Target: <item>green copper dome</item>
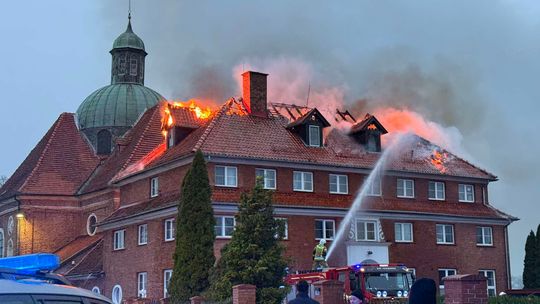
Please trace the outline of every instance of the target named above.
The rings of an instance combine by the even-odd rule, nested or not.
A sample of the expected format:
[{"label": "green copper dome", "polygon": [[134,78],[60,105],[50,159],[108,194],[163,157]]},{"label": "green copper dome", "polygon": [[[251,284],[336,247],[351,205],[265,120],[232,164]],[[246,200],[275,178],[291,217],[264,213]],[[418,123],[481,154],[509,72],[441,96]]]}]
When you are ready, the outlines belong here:
[{"label": "green copper dome", "polygon": [[77,113],[79,125],[81,130],[89,128],[110,127],[131,127],[145,110],[153,106],[162,100],[166,100],[160,94],[151,89],[139,84],[133,83],[119,83],[106,86],[97,90],[87,97],[79,107]]},{"label": "green copper dome", "polygon": [[141,38],[140,38],[133,32],[130,21],[128,21],[128,25],[126,31],[123,33],[117,38],[116,39],[113,44],[113,49],[124,48],[130,48],[142,50],[144,51],[145,49],[144,43]]}]

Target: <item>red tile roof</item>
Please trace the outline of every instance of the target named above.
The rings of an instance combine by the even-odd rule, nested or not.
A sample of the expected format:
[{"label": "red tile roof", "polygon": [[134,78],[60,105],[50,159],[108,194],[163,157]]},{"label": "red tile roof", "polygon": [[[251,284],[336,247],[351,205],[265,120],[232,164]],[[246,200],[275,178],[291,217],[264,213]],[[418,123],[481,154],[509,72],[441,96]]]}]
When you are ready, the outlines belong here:
[{"label": "red tile roof", "polygon": [[63,261],[59,269],[55,271],[68,277],[85,275],[84,276],[95,274],[101,274],[103,271],[103,239],[99,239],[98,241],[88,246],[67,260]]},{"label": "red tile roof", "polygon": [[93,235],[95,236],[83,235],[78,237],[63,247],[53,253],[59,256],[62,263],[71,258],[90,246],[95,244],[102,239],[102,235],[100,234]]},{"label": "red tile roof", "polygon": [[98,164],[99,160],[94,154],[93,150],[87,141],[76,127],[74,113],[62,113],[49,130],[5,184],[0,190],[0,199],[21,193],[27,194],[72,195],[76,193],[83,183],[87,180]]}]

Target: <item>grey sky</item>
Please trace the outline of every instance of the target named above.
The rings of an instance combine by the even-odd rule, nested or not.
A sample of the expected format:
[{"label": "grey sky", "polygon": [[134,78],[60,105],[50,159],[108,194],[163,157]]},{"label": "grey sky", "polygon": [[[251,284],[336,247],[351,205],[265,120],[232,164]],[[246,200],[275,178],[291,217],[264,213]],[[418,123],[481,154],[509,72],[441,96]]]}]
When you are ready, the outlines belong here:
[{"label": "grey sky", "polygon": [[[537,199],[540,195],[539,159],[540,137],[533,132],[540,129],[540,92],[537,85],[540,67],[540,3],[533,1],[322,1],[156,1],[133,0],[133,29],[145,42],[147,50],[146,84],[168,98],[208,97],[220,100],[239,93],[233,75],[234,68],[242,65],[267,68],[271,74],[268,80],[278,82],[277,75],[299,86],[292,94],[279,97],[299,98],[310,82],[314,95],[336,88],[351,107],[369,110],[381,105],[405,106],[446,127],[455,126],[463,136],[463,146],[474,162],[499,176],[501,180],[491,185],[491,204],[522,219],[510,227],[512,275],[521,275],[524,243],[527,233],[539,224]],[[0,12],[0,36],[3,40],[0,56],[2,71],[0,75],[0,137],[3,144],[0,160],[0,175],[12,173],[61,112],[74,112],[83,99],[96,89],[109,83],[111,42],[125,29],[127,1],[71,1],[67,0],[43,1],[6,2]]]}]

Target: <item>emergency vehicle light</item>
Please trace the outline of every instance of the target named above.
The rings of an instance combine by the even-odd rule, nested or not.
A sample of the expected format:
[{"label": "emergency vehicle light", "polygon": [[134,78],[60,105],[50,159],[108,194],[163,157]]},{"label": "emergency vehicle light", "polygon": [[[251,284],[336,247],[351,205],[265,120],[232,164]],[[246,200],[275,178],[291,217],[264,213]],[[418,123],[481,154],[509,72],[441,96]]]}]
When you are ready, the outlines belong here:
[{"label": "emergency vehicle light", "polygon": [[0,258],[0,268],[12,269],[19,273],[24,274],[31,274],[35,273],[39,271],[52,271],[60,266],[60,260],[58,256],[54,254],[38,253],[40,254],[32,254],[12,257]]}]

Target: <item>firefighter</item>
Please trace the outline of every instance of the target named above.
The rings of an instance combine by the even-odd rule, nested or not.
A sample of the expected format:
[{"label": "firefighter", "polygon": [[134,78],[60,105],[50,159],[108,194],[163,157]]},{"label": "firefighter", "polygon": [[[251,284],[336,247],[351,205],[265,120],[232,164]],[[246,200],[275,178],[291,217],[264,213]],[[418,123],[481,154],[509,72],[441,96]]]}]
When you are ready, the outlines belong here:
[{"label": "firefighter", "polygon": [[326,261],[327,249],[325,245],[326,244],[326,240],[325,239],[321,239],[319,243],[320,244],[317,244],[313,250],[313,264],[312,269],[315,270],[320,270],[324,268],[328,268],[328,265]]}]

